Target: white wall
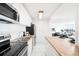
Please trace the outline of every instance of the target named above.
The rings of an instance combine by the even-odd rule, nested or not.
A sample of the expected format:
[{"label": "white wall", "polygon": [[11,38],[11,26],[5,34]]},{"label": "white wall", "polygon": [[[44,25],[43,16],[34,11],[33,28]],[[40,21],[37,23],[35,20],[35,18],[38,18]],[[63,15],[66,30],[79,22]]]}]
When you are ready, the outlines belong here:
[{"label": "white wall", "polygon": [[76,4],[76,43],[79,47],[79,4]]},{"label": "white wall", "polygon": [[15,24],[0,24],[0,32],[16,32],[25,31],[25,26],[23,26]]},{"label": "white wall", "polygon": [[33,20],[33,22],[36,26],[36,39],[37,37],[36,42],[42,42],[43,41],[43,37],[44,39],[48,34],[48,22],[46,20],[42,19],[41,20],[39,19],[35,19],[37,20]]},{"label": "white wall", "polygon": [[47,34],[48,32],[47,33],[48,29],[48,22],[46,20],[42,19],[43,20],[38,19],[37,20],[33,20],[33,22],[36,26],[37,33],[39,30],[39,34],[40,33],[43,35]]}]

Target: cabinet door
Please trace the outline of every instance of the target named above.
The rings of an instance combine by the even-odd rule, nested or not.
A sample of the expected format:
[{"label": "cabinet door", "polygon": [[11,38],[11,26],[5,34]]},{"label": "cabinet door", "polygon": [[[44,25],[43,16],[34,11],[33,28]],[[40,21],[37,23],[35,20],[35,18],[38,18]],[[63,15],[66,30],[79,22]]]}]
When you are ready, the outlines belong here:
[{"label": "cabinet door", "polygon": [[30,56],[32,52],[33,47],[32,38],[30,38],[30,40],[28,42],[28,53],[27,51],[28,56]]}]

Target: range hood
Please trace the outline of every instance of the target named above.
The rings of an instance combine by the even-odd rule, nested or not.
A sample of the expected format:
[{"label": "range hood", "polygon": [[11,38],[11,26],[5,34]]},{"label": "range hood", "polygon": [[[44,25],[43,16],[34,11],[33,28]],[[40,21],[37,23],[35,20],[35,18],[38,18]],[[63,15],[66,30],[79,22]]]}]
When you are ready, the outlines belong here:
[{"label": "range hood", "polygon": [[19,16],[17,11],[12,8],[12,7],[5,3],[0,3],[0,23],[15,23],[19,21]]}]

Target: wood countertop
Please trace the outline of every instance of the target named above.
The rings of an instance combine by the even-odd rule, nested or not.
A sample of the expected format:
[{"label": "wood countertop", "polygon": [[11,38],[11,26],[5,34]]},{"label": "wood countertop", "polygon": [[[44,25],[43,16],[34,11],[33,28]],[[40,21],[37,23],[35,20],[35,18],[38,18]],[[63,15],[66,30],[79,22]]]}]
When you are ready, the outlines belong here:
[{"label": "wood countertop", "polygon": [[64,39],[57,37],[47,37],[48,42],[53,46],[51,47],[54,47],[59,54],[63,56],[79,56],[79,47],[74,44],[73,44],[68,41],[69,39],[68,38]]}]

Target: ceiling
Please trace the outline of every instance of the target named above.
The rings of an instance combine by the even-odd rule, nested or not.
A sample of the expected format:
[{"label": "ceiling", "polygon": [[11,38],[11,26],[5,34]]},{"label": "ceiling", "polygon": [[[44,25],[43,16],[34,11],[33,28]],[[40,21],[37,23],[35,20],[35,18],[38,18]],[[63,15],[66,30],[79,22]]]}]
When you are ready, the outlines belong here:
[{"label": "ceiling", "polygon": [[50,15],[54,12],[55,12],[55,11],[58,7],[59,6],[61,5],[58,3],[25,3],[27,4],[23,4],[25,8],[28,12],[30,15],[32,19],[39,19],[38,14],[38,12],[41,8],[44,12],[42,20],[43,19],[48,19]]},{"label": "ceiling", "polygon": [[72,3],[67,3],[63,4],[54,14],[52,14],[51,18],[51,22],[54,23],[75,23],[76,17],[76,4]]},{"label": "ceiling", "polygon": [[42,19],[45,20],[43,19],[47,20],[45,19],[49,20],[50,18],[51,22],[55,23],[59,23],[63,22],[61,23],[66,22],[75,22],[75,13],[76,9],[75,8],[75,4],[71,3],[62,3],[64,4],[58,3],[25,3],[27,4],[23,4],[23,5],[33,20],[34,19],[39,19],[37,13],[38,15],[38,12],[41,8],[44,12],[44,14]]}]

